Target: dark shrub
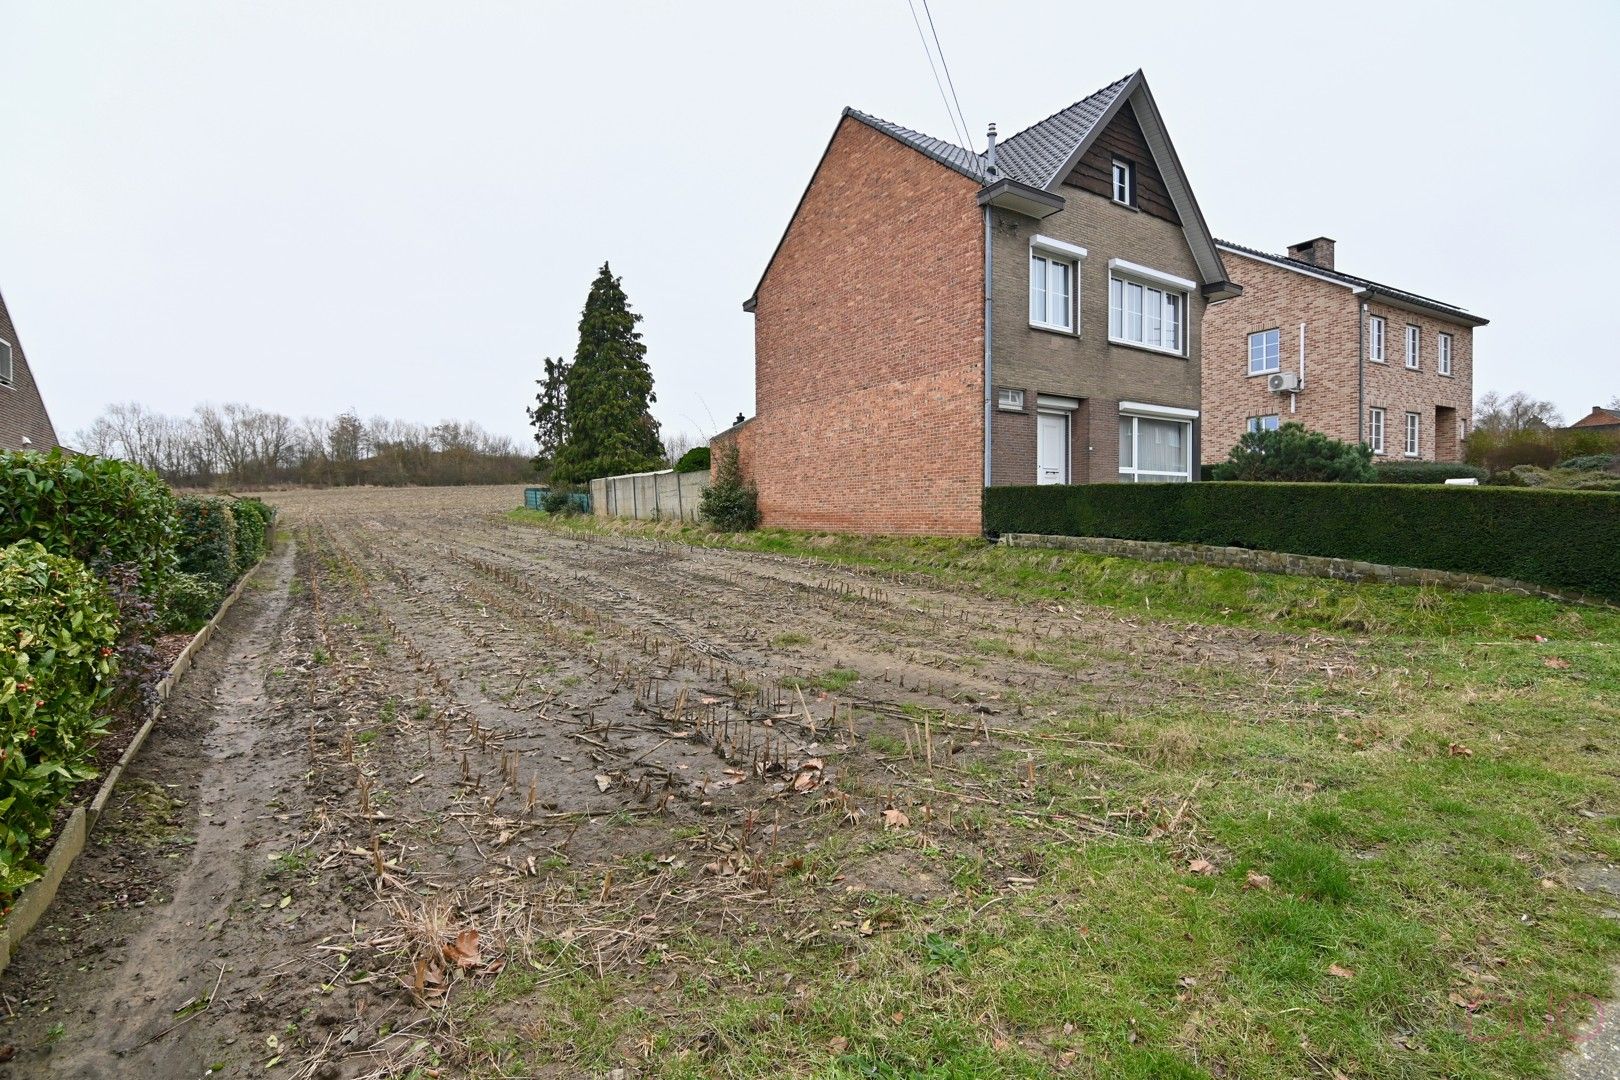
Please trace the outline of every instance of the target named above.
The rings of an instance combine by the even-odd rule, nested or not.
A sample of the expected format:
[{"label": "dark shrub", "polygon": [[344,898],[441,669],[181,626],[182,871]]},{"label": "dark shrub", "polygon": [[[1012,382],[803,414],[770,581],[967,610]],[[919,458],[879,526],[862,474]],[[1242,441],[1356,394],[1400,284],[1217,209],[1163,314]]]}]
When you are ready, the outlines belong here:
[{"label": "dark shrub", "polygon": [[38,541],[25,540],[0,549],[0,683],[9,690],[0,696],[0,897],[9,897],[39,874],[27,856],[34,841],[49,834],[53,813],[75,784],[94,775],[89,754],[107,723],[102,708],[116,678],[117,610],[101,581],[77,560],[52,554]]},{"label": "dark shrub", "polygon": [[558,488],[547,491],[542,497],[540,507],[546,513],[556,515],[566,515],[572,511],[572,504],[569,491],[565,488]]},{"label": "dark shrub", "polygon": [[1557,468],[1581,471],[1604,471],[1620,473],[1620,453],[1599,453],[1574,457],[1560,462]]},{"label": "dark shrub", "polygon": [[984,492],[984,527],[989,533],[1022,532],[1223,545],[1504,577],[1620,601],[1620,494],[1523,488],[1257,483],[1196,483],[1151,485],[1112,484],[993,487]]},{"label": "dark shrub", "polygon": [[210,578],[197,574],[178,572],[170,580],[163,620],[164,628],[169,631],[195,631],[204,625],[218,608],[224,597],[224,590]]},{"label": "dark shrub", "polygon": [[139,570],[142,590],[149,595],[161,595],[164,581],[174,567],[176,538],[175,499],[168,487],[152,472],[121,461],[68,454],[58,449],[45,453],[30,451],[0,453],[0,543],[9,544],[28,538],[37,541],[56,554],[74,557],[87,566],[133,565]]},{"label": "dark shrub", "polygon": [[711,449],[705,445],[692,448],[685,452],[675,464],[674,469],[677,473],[700,472],[709,471],[711,467]]},{"label": "dark shrub", "polygon": [[252,498],[238,498],[231,505],[235,526],[235,571],[238,576],[257,563],[267,550],[268,530],[272,517],[271,509],[260,500]]},{"label": "dark shrub", "polygon": [[1506,471],[1520,465],[1531,465],[1543,468],[1552,468],[1562,455],[1550,439],[1534,437],[1528,433],[1524,436],[1484,448],[1479,461],[1492,474]]},{"label": "dark shrub", "polygon": [[703,493],[700,505],[700,515],[716,529],[733,532],[753,530],[758,527],[760,519],[757,491],[753,484],[743,479],[740,464],[740,452],[734,443],[722,448],[721,457],[714,481]]},{"label": "dark shrub", "polygon": [[[157,704],[157,685],[167,673],[154,645],[162,629],[157,603],[140,591],[139,570],[131,564],[120,564],[102,568],[97,572],[117,610],[118,639],[115,647],[117,674],[112,686],[108,708],[113,713],[129,711],[145,712]],[[182,576],[177,572],[169,578],[171,595],[174,580]]]},{"label": "dark shrub", "polygon": [[1214,479],[1223,480],[1321,482],[1370,482],[1374,479],[1371,450],[1367,446],[1345,443],[1318,432],[1307,431],[1302,424],[1289,422],[1274,430],[1247,432],[1232,450],[1227,461],[1215,467]]},{"label": "dark shrub", "polygon": [[228,588],[236,578],[236,524],[229,500],[213,496],[186,496],[178,500],[179,537],[178,548],[178,567],[184,572],[203,575],[222,589]]},{"label": "dark shrub", "polygon": [[1472,478],[1484,482],[1490,474],[1482,467],[1455,462],[1398,461],[1393,462],[1374,462],[1375,483],[1443,484],[1448,479]]}]

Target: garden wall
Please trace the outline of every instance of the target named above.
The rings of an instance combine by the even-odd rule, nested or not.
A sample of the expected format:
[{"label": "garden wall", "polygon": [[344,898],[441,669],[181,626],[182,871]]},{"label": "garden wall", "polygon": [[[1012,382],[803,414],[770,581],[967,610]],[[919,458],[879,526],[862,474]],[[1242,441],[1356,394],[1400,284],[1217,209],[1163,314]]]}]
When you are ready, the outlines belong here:
[{"label": "garden wall", "polygon": [[678,519],[696,522],[703,491],[710,485],[710,473],[706,471],[676,473],[672,469],[654,472],[630,474],[593,480],[590,484],[593,512],[600,517],[627,517],[645,519]]},{"label": "garden wall", "polygon": [[1386,567],[1416,568],[1525,583],[1620,602],[1620,495],[1594,492],[1372,484],[1201,483],[1185,485],[1105,485],[998,487],[985,490],[985,526],[989,534],[1034,534],[1202,545],[1318,557]]}]

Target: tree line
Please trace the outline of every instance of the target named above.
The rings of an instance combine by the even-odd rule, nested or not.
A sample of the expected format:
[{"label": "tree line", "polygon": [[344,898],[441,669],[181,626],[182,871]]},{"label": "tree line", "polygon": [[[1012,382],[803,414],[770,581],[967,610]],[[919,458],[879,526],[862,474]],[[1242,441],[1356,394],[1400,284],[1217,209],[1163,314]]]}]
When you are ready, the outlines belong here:
[{"label": "tree line", "polygon": [[124,459],[153,470],[174,486],[250,488],[276,484],[340,485],[450,485],[524,482],[534,477],[533,461],[515,439],[486,431],[476,423],[451,421],[430,425],[377,416],[363,421],[353,409],[332,416],[297,419],[246,404],[199,405],[189,415],[167,415],[134,402],[111,405],[88,428],[75,433],[74,448],[88,454]]}]

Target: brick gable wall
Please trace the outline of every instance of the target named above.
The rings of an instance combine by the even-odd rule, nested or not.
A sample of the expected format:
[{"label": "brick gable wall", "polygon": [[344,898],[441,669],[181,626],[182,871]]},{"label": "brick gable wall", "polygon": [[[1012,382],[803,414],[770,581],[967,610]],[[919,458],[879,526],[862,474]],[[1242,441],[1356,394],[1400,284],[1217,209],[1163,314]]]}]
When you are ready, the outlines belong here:
[{"label": "brick gable wall", "polygon": [[757,485],[765,525],[858,532],[971,535],[979,533],[983,469],[982,285],[983,221],[975,183],[847,116],[841,123],[756,295],[756,415],[739,440],[744,470]]},{"label": "brick gable wall", "polygon": [[13,377],[10,385],[0,384],[0,449],[11,450],[21,449],[24,436],[31,440],[30,449],[47,450],[58,445],[57,437],[24,355],[20,340],[2,297],[0,297],[0,339],[12,345]]},{"label": "brick gable wall", "polygon": [[[1202,396],[1204,417],[1202,449],[1203,463],[1222,462],[1246,429],[1248,417],[1273,414],[1344,441],[1359,441],[1357,364],[1360,353],[1360,303],[1352,289],[1228,251],[1223,255],[1233,280],[1245,289],[1242,296],[1207,307],[1203,322]],[[1380,460],[1403,460],[1404,414],[1415,411],[1420,417],[1420,460],[1458,461],[1464,428],[1472,429],[1472,328],[1373,302],[1368,314],[1386,319],[1386,363],[1367,362],[1365,372],[1365,405],[1386,409],[1386,451]],[[1290,412],[1292,394],[1271,394],[1264,376],[1248,376],[1248,335],[1268,329],[1279,328],[1282,370],[1299,370],[1299,323],[1305,323],[1306,388],[1294,400],[1297,410]],[[1404,367],[1404,336],[1407,323],[1418,325],[1421,335],[1420,369],[1415,372]],[[1453,376],[1438,375],[1438,334],[1452,334]]]}]

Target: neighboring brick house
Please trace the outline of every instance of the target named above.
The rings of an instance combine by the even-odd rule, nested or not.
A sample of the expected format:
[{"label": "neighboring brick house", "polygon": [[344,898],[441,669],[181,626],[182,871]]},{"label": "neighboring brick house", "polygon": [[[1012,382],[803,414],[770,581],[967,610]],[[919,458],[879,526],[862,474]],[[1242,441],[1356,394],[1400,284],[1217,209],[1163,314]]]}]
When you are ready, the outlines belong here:
[{"label": "neighboring brick house", "polygon": [[58,446],[55,432],[24,355],[20,341],[2,296],[0,296],[0,449],[15,450],[25,448],[45,450]]},{"label": "neighboring brick house", "polygon": [[1202,462],[1221,462],[1246,431],[1293,421],[1347,442],[1369,442],[1379,459],[1458,461],[1473,418],[1473,329],[1488,322],[1455,306],[1344,273],[1335,267],[1335,241],[1322,237],[1291,246],[1286,257],[1219,242],[1243,295],[1210,306],[1205,313],[1202,392],[1205,423]]},{"label": "neighboring brick house", "polygon": [[1591,431],[1620,434],[1620,409],[1613,409],[1600,406],[1593,406],[1591,413],[1574,423],[1568,430]]},{"label": "neighboring brick house", "polygon": [[738,444],[745,471],[757,484],[767,525],[895,533],[978,534],[985,484],[1195,480],[1199,432],[1200,330],[1205,302],[1235,294],[1141,72],[1136,72],[997,145],[993,133],[983,155],[847,108],[746,309],[756,317],[756,416],[715,439]]}]

